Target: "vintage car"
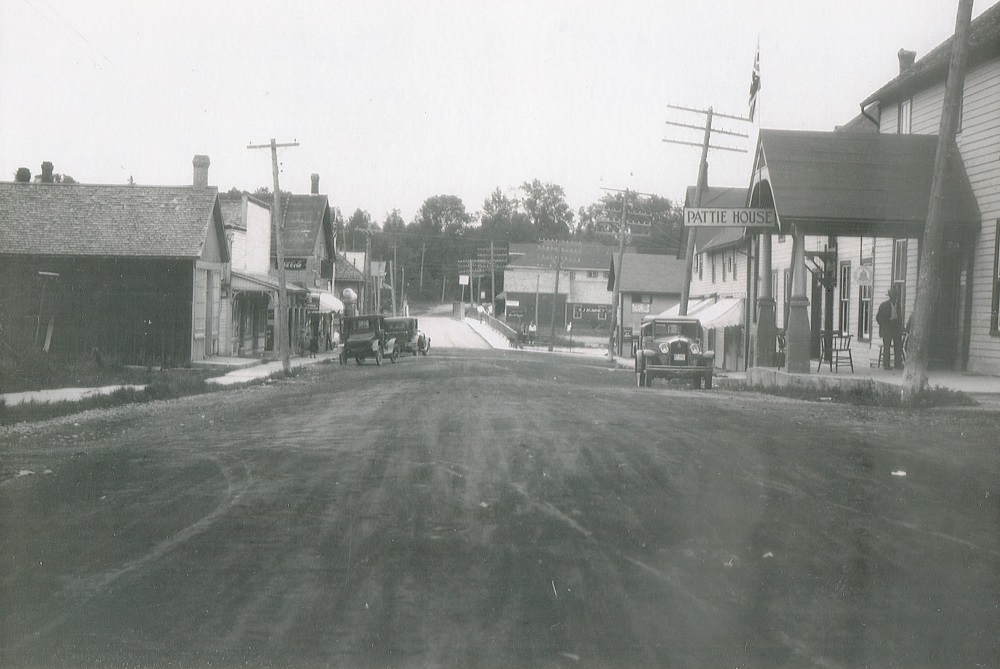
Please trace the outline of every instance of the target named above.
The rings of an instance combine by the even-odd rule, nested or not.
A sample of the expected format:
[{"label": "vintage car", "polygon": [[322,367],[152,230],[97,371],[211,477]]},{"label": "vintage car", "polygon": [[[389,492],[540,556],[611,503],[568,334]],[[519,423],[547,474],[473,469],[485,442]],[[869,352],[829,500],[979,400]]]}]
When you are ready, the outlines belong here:
[{"label": "vintage car", "polygon": [[346,364],[348,359],[353,358],[359,365],[368,358],[373,358],[378,366],[384,357],[388,357],[394,363],[401,352],[395,336],[387,331],[384,326],[384,317],[380,315],[361,315],[342,318],[341,324],[341,350],[339,358],[341,364]]},{"label": "vintage car", "polygon": [[703,384],[709,390],[712,386],[715,352],[704,349],[704,333],[699,320],[693,317],[657,317],[645,317],[641,324],[635,359],[636,378],[638,387],[651,387],[653,378],[691,378],[696,388]]},{"label": "vintage car", "polygon": [[385,330],[391,336],[395,337],[401,353],[410,353],[415,356],[419,354],[426,356],[430,345],[430,338],[424,333],[419,330],[418,321],[416,317],[384,317],[384,324]]}]

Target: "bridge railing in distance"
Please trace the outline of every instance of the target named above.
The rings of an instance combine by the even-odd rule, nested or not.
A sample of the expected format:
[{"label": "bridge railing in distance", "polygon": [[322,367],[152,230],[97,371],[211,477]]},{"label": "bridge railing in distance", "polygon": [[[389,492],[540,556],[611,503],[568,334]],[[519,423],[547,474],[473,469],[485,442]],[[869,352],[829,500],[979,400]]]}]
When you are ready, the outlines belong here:
[{"label": "bridge railing in distance", "polygon": [[518,336],[518,332],[504,322],[487,313],[480,313],[475,306],[470,306],[466,311],[466,316],[470,318],[477,319],[487,324],[492,328],[507,338],[511,346],[515,347],[519,345]]}]

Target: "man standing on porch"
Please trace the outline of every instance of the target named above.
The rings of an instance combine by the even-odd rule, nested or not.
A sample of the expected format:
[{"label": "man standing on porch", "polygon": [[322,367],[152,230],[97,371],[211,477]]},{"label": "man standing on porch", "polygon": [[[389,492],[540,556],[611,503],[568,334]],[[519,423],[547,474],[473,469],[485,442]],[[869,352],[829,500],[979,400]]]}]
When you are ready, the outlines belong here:
[{"label": "man standing on porch", "polygon": [[885,370],[890,370],[890,350],[894,352],[895,369],[903,369],[902,339],[903,331],[901,314],[899,302],[899,289],[893,285],[888,292],[888,299],[880,304],[876,317],[880,335],[883,341],[882,354],[882,363]]}]

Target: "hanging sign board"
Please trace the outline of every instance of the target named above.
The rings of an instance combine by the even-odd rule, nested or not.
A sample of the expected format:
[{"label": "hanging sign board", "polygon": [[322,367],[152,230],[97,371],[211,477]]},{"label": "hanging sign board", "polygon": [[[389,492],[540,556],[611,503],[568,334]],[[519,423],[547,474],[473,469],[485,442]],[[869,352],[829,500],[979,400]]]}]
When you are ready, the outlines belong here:
[{"label": "hanging sign board", "polygon": [[749,208],[684,208],[684,223],[686,227],[732,227],[777,228],[777,223],[775,209]]},{"label": "hanging sign board", "polygon": [[459,284],[463,286],[468,285],[469,285],[469,275],[464,274],[460,274],[462,275],[459,275]]}]

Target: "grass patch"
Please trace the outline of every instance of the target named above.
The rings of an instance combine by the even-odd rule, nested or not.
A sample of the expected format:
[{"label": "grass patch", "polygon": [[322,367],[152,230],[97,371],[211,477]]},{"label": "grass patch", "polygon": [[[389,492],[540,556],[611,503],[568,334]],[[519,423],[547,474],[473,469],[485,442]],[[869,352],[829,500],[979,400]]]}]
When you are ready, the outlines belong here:
[{"label": "grass patch", "polygon": [[[80,400],[36,403],[32,402],[9,406],[0,398],[0,426],[22,422],[34,422],[95,409],[106,409],[125,405],[151,402],[231,389],[235,387],[206,383],[207,379],[221,375],[220,371],[202,368],[180,368],[159,370],[135,368],[95,361],[74,362],[59,370],[57,361],[50,359],[42,362],[33,359],[16,370],[19,381],[14,390],[1,385],[5,392],[15,392],[70,387],[88,388],[115,385],[143,385],[141,389],[121,388],[109,394],[89,397]],[[244,383],[240,387],[272,382],[297,376],[301,368],[292,368],[287,374],[279,370],[265,378]],[[19,376],[36,367],[40,378],[28,380]],[[11,373],[2,378],[11,379],[16,373]]]},{"label": "grass patch", "polygon": [[52,388],[89,387],[130,384],[150,384],[159,370],[148,368],[127,366],[95,354],[81,359],[68,360],[39,351],[33,351],[13,356],[0,357],[0,393],[31,391]]},{"label": "grass patch", "polygon": [[757,385],[755,386],[740,386],[733,389],[756,392],[794,399],[817,402],[830,402],[862,406],[872,406],[894,408],[925,408],[974,406],[978,404],[973,398],[964,392],[938,386],[926,389],[912,403],[903,402],[900,389],[873,385],[854,386],[843,389],[837,387],[820,389],[785,386],[776,387]]}]

